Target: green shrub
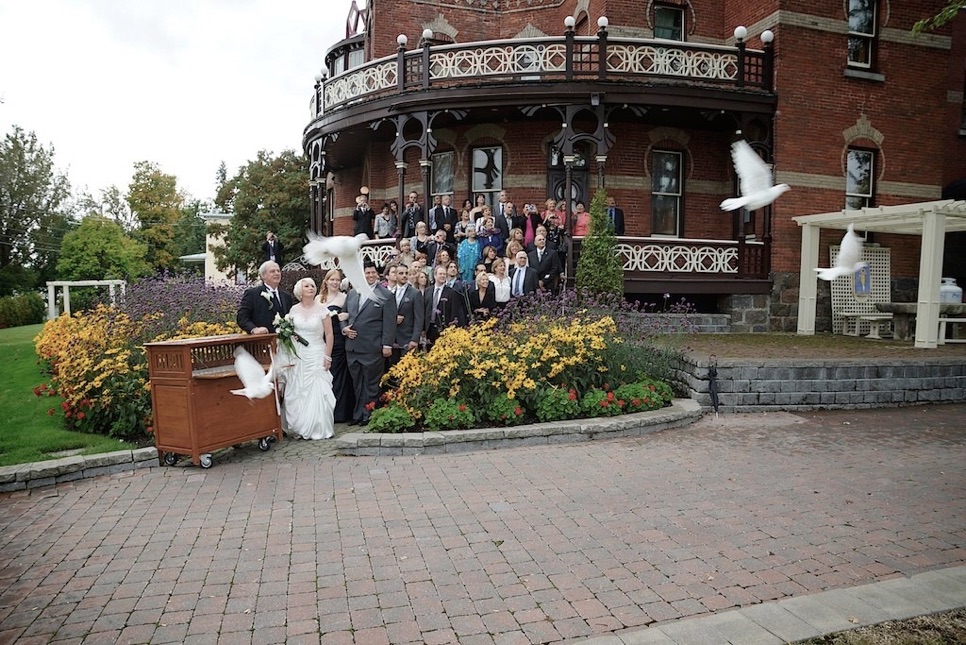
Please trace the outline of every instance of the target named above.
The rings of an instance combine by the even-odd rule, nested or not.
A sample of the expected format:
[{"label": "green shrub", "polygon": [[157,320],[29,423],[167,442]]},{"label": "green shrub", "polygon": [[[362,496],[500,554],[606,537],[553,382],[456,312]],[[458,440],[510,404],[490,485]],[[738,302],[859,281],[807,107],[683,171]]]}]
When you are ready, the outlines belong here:
[{"label": "green shrub", "polygon": [[500,392],[494,396],[488,397],[481,403],[481,418],[496,424],[508,426],[518,425],[524,422],[525,418],[525,409],[523,404],[515,398],[509,398],[505,392]]},{"label": "green shrub", "polygon": [[613,294],[620,297],[624,291],[624,277],[621,258],[616,249],[617,240],[612,228],[608,225],[605,214],[606,191],[599,189],[595,194],[590,207],[591,223],[589,234],[583,238],[576,273],[576,283],[578,291],[587,291],[593,294]]},{"label": "green shrub", "polygon": [[0,328],[19,327],[43,322],[46,311],[46,306],[43,298],[34,291],[20,295],[10,296],[0,298]]},{"label": "green shrub", "polygon": [[581,405],[576,390],[559,387],[552,387],[543,390],[537,404],[536,415],[539,420],[543,422],[565,420],[576,418],[580,415]]},{"label": "green shrub", "polygon": [[466,403],[449,399],[437,399],[425,413],[424,424],[427,430],[435,431],[474,427],[476,420],[475,416]]},{"label": "green shrub", "polygon": [[415,427],[415,421],[406,409],[400,405],[396,404],[390,404],[389,406],[377,409],[372,412],[367,428],[367,432],[394,433],[405,432]]}]

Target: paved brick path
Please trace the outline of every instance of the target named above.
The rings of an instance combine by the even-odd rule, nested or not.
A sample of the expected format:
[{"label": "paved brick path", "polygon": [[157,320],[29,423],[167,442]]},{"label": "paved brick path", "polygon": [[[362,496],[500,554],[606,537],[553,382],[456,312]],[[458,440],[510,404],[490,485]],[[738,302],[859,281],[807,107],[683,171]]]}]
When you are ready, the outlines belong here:
[{"label": "paved brick path", "polygon": [[0,643],[183,643],[508,643],[546,643],[615,632],[746,605],[966,563],[966,404],[882,410],[757,414],[707,418],[690,427],[631,439],[427,457],[334,458],[326,444],[289,441],[264,454],[252,446],[219,457],[210,471],[192,467],[156,468],[0,496]]}]

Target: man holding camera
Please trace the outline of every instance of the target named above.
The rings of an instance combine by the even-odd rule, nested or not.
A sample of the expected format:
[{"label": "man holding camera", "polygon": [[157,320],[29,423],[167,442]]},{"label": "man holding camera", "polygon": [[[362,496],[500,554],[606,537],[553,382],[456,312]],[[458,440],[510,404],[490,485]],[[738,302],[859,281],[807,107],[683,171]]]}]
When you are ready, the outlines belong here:
[{"label": "man holding camera", "polygon": [[284,263],[282,257],[283,249],[283,245],[278,239],[272,231],[268,231],[266,235],[266,239],[261,246],[263,254],[263,262],[273,261],[281,267]]}]

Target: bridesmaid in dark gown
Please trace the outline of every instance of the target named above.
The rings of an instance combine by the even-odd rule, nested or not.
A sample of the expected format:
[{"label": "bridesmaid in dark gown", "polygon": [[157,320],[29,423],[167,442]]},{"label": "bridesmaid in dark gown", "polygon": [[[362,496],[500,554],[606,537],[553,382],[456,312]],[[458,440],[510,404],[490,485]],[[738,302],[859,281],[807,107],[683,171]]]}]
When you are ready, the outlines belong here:
[{"label": "bridesmaid in dark gown", "polygon": [[336,400],[334,412],[334,423],[343,423],[352,419],[353,410],[355,406],[354,393],[348,369],[344,343],[345,339],[341,332],[342,326],[347,316],[343,311],[346,295],[340,288],[343,278],[341,271],[337,269],[332,269],[325,276],[323,290],[319,297],[322,304],[337,315],[332,316],[334,340],[330,370],[333,380],[332,387]]}]

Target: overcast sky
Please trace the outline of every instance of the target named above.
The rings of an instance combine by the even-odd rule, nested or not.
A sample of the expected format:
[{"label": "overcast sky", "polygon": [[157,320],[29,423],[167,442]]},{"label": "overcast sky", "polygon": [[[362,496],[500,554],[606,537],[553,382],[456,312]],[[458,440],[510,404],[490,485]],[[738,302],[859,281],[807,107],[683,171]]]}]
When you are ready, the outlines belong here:
[{"label": "overcast sky", "polygon": [[55,165],[68,176],[76,192],[83,187],[96,196],[112,183],[126,192],[136,161],[149,160],[177,177],[179,186],[198,199],[212,199],[218,163],[226,162],[229,178],[260,150],[301,149],[301,132],[310,120],[309,106],[315,75],[321,71],[326,50],[343,37],[352,0],[0,0],[0,137],[10,133],[13,125],[36,133],[41,143],[55,147]]}]

